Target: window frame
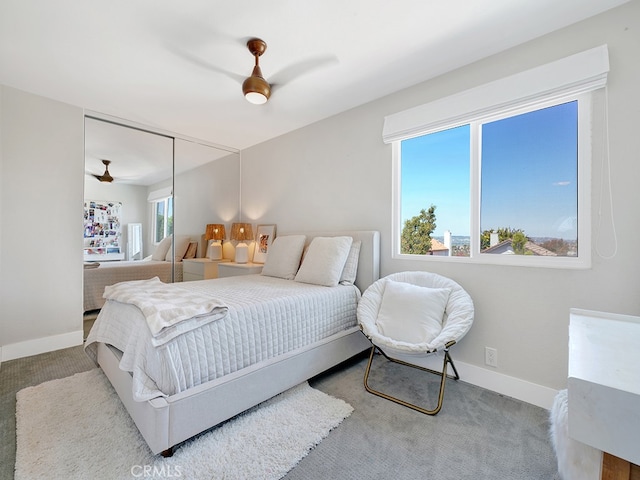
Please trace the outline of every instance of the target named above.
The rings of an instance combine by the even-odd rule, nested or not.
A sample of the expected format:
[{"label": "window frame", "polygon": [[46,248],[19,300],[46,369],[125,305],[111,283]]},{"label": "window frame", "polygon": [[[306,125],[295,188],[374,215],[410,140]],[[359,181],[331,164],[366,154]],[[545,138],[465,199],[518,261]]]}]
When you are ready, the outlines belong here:
[{"label": "window frame", "polygon": [[[585,269],[591,267],[591,172],[592,154],[591,135],[593,119],[592,112],[593,92],[561,95],[556,95],[534,101],[525,101],[492,112],[482,116],[472,115],[473,118],[463,119],[406,137],[404,139],[425,135],[469,124],[470,127],[470,257],[464,257],[406,254],[400,253],[400,241],[402,230],[401,201],[401,139],[392,142],[392,194],[393,198],[392,213],[392,259],[399,259],[432,262],[447,262],[553,268]],[[556,257],[484,254],[480,253],[481,163],[481,138],[479,125],[568,102],[578,100],[578,151],[577,168],[578,196],[577,200],[578,212],[578,255],[574,257]]]},{"label": "window frame", "polygon": [[[173,234],[167,232],[168,222],[168,217],[169,201],[174,197],[171,195],[159,198],[152,200],[152,221],[153,243],[154,245],[158,245],[165,238]],[[157,225],[157,221],[158,215],[157,216],[158,206],[159,202],[164,204],[164,217],[165,221],[164,228],[164,235],[162,239],[158,240],[156,236]]]}]

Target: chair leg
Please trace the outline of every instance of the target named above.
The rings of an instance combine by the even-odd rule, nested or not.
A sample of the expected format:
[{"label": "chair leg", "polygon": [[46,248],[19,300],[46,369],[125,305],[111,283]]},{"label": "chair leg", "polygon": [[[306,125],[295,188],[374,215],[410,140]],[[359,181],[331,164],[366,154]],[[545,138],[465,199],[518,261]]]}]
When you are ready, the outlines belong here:
[{"label": "chair leg", "polygon": [[[443,402],[446,378],[448,377],[447,372],[447,364],[450,363],[456,375],[450,377],[458,381],[459,376],[452,359],[448,352],[448,347],[444,352],[443,368],[441,373],[437,371],[395,359],[389,357],[380,349],[373,345],[371,351],[365,373],[364,380],[364,384],[365,388],[368,392],[407,407],[427,415],[435,415],[441,410]],[[382,355],[390,361],[414,368],[441,376],[440,386],[437,405],[434,409],[429,410],[371,388],[368,384],[368,379],[373,361],[374,355],[377,348]]]}]

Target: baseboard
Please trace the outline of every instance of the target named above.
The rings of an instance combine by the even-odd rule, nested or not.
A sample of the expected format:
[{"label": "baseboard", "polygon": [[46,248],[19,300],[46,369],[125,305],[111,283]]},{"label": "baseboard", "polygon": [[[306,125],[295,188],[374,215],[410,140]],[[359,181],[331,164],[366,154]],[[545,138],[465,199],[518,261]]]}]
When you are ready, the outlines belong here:
[{"label": "baseboard", "polygon": [[72,332],[46,337],[29,340],[12,344],[5,345],[0,348],[0,362],[16,359],[62,349],[80,345],[83,343],[83,329]]},{"label": "baseboard", "polygon": [[[454,357],[454,363],[462,381],[536,406],[550,410],[558,390],[546,387],[514,377],[502,374],[488,368],[484,368],[458,361]],[[397,358],[412,363],[416,363],[428,368],[438,371],[442,370],[443,353],[439,353],[425,357],[398,356]],[[451,374],[450,367],[447,373]]]},{"label": "baseboard", "polygon": [[454,361],[462,381],[529,403],[545,409],[550,410],[558,390],[536,384],[514,377],[509,376],[484,368],[461,362]]},{"label": "baseboard", "polygon": [[[554,389],[503,374],[484,368],[458,361],[454,359],[461,381],[547,409],[551,408],[554,399],[558,391]],[[0,347],[0,362],[39,354],[80,345],[83,343],[83,330],[73,332],[6,345]],[[425,362],[425,366],[436,369],[441,369],[441,360],[438,356],[434,356],[431,361]]]}]

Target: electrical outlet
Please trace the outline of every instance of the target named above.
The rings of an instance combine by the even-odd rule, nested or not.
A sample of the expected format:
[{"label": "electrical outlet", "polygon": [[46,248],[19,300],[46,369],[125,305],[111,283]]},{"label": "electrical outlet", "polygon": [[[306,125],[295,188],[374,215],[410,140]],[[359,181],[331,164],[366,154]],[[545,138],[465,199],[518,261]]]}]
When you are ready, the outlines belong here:
[{"label": "electrical outlet", "polygon": [[485,361],[486,365],[494,367],[498,367],[498,354],[497,349],[489,347],[485,347]]}]

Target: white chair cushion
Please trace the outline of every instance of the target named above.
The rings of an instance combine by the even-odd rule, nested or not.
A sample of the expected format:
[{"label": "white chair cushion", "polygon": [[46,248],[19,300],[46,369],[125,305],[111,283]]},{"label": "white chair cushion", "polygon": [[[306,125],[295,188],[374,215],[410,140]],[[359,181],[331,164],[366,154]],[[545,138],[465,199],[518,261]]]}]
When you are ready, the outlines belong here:
[{"label": "white chair cushion", "polygon": [[417,286],[409,283],[386,280],[381,304],[376,321],[376,325],[382,334],[394,340],[417,344],[430,342],[437,337],[441,330],[445,309],[451,290],[447,288],[432,288]]},{"label": "white chair cushion", "polygon": [[[433,352],[442,350],[450,342],[458,342],[470,329],[474,319],[474,308],[472,299],[466,291],[457,283],[453,280],[431,272],[412,271],[391,274],[373,283],[364,293],[358,305],[357,312],[358,321],[364,333],[374,344],[384,348],[385,353],[389,354],[393,353],[426,356]],[[450,289],[450,293],[445,310],[441,331],[436,338],[429,342],[415,342],[397,341],[381,333],[376,323],[377,318],[381,305],[386,283],[391,280],[431,288],[445,288]]]}]

